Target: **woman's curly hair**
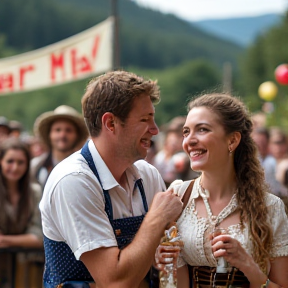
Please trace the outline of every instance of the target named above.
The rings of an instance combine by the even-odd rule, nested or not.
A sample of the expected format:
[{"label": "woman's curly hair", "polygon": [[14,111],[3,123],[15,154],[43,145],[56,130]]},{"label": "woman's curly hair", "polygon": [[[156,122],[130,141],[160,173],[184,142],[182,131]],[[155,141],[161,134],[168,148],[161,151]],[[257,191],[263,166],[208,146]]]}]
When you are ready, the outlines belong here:
[{"label": "woman's curly hair", "polygon": [[238,206],[240,211],[240,220],[243,228],[243,222],[245,221],[249,227],[249,231],[253,245],[253,257],[255,261],[265,273],[273,240],[272,229],[268,220],[268,210],[265,201],[265,196],[269,189],[265,181],[263,169],[259,161],[256,146],[251,136],[252,128],[252,122],[247,108],[238,98],[225,94],[212,93],[203,95],[190,101],[188,105],[188,111],[195,107],[205,107],[217,114],[227,134],[234,132],[240,132],[241,136],[240,142],[235,151],[234,160],[234,164],[237,181],[237,186],[238,190],[237,195]]}]

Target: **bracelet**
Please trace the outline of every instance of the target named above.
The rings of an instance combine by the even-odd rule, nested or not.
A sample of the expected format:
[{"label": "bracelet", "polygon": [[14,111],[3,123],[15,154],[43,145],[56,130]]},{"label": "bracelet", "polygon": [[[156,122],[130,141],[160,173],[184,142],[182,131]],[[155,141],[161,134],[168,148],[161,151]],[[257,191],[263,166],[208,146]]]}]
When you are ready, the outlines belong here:
[{"label": "bracelet", "polygon": [[266,281],[264,285],[263,283],[260,287],[261,288],[267,288],[269,284],[270,280],[268,277]]}]

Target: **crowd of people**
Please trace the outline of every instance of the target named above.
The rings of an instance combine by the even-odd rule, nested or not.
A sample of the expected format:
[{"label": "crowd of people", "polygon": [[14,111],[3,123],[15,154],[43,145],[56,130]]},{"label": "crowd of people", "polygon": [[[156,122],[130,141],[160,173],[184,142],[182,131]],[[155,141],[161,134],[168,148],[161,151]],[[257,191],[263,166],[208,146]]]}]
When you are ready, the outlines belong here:
[{"label": "crowd of people", "polygon": [[[7,288],[11,280],[9,268],[10,254],[4,250],[10,247],[45,247],[45,267],[43,282],[44,288],[67,287],[97,287],[130,287],[158,287],[158,269],[178,257],[178,288],[197,287],[288,287],[288,221],[286,212],[288,207],[288,142],[286,133],[278,127],[267,127],[264,113],[250,114],[247,108],[238,98],[224,94],[208,94],[196,97],[189,102],[187,115],[180,115],[159,128],[156,124],[154,104],[160,101],[160,91],[156,82],[125,71],[112,71],[91,80],[82,99],[83,115],[67,105],[62,105],[36,117],[32,136],[28,136],[21,123],[0,116],[0,251],[5,260],[0,262],[0,288]],[[172,252],[158,247],[165,230],[175,220],[185,246],[180,251]],[[224,278],[217,278],[216,267],[221,256],[228,262]],[[211,238],[216,228],[224,228],[226,233]],[[183,207],[183,195],[188,199]]]}]

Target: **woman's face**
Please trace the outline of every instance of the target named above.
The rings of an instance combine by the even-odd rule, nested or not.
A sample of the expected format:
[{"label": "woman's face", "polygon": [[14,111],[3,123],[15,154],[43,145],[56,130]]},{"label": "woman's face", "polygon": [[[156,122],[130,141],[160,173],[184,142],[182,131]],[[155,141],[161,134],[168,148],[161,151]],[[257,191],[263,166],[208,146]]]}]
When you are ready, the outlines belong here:
[{"label": "woman's face", "polygon": [[216,169],[216,171],[228,163],[229,159],[229,145],[230,139],[226,134],[224,128],[220,123],[218,115],[204,107],[196,107],[191,109],[187,117],[183,130],[183,148],[190,158],[191,164],[191,168],[196,171],[212,171]]},{"label": "woman's face", "polygon": [[20,180],[25,173],[27,169],[28,165],[28,160],[25,155],[25,154],[22,150],[16,149],[8,149],[6,153],[4,155],[0,162],[2,175],[6,181],[11,182],[16,182]]}]

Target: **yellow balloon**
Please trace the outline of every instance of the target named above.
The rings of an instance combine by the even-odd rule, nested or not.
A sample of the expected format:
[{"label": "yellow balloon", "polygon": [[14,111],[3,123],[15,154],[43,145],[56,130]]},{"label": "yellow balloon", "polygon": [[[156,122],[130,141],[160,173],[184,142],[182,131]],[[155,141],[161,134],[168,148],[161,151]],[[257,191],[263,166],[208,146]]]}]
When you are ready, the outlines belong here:
[{"label": "yellow balloon", "polygon": [[267,81],[265,82],[264,82],[259,86],[258,93],[260,97],[261,98],[266,101],[271,101],[277,96],[278,90],[278,89],[275,83],[271,81]]}]

